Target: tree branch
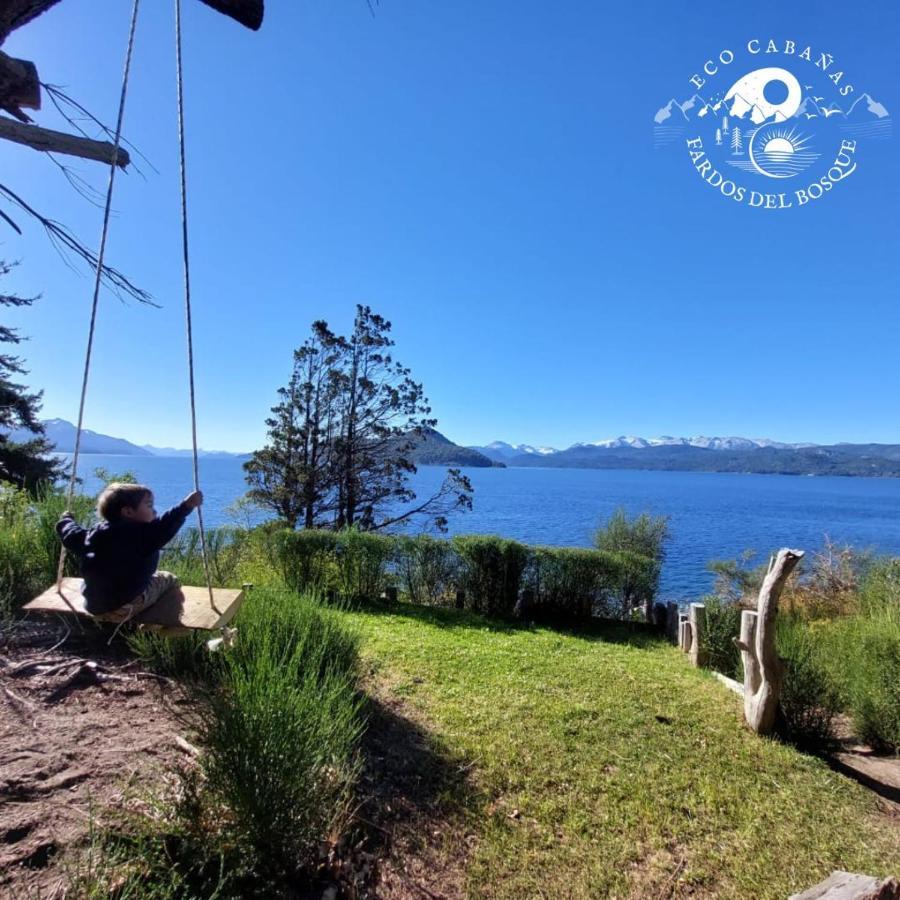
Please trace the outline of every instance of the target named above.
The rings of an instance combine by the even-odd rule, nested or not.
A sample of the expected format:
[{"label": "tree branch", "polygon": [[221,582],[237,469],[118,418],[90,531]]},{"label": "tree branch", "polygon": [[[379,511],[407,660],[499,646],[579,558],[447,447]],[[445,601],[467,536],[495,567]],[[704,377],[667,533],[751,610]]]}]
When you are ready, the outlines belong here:
[{"label": "tree branch", "polygon": [[0,116],[0,138],[28,146],[40,151],[60,153],[109,164],[114,161],[117,166],[124,169],[130,162],[129,152],[120,146],[117,150],[111,142],[98,141],[19,122]]}]

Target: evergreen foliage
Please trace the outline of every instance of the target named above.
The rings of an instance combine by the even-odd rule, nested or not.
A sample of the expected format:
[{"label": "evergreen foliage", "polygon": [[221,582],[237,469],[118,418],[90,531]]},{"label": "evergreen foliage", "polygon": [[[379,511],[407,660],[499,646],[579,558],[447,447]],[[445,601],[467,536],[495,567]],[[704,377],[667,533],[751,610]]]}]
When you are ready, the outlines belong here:
[{"label": "evergreen foliage", "polygon": [[[12,353],[0,351],[0,479],[35,493],[42,483],[51,483],[62,475],[60,463],[50,455],[52,448],[44,436],[44,429],[38,417],[41,401],[41,392],[33,393],[17,379],[27,374],[23,360]],[[0,306],[14,308],[31,306],[38,298],[34,297],[26,298],[0,292]],[[0,325],[0,344],[19,345],[24,339],[17,329]],[[9,436],[10,432],[22,429],[34,434],[34,438],[24,441],[14,441]],[[13,266],[0,260],[0,277],[8,275]]]}]

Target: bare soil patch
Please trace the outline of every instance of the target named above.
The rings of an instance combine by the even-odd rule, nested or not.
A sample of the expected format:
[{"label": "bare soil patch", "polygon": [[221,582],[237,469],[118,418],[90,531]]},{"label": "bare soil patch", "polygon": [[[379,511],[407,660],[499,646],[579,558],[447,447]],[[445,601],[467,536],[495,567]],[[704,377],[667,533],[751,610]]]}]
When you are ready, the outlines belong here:
[{"label": "bare soil patch", "polygon": [[68,881],[64,853],[86,841],[91,823],[106,809],[119,805],[130,792],[156,791],[164,784],[164,771],[185,757],[175,740],[181,730],[176,712],[190,701],[175,683],[142,671],[124,652],[121,640],[112,647],[105,645],[109,634],[88,625],[86,632],[67,632],[66,626],[54,620],[35,620],[6,627],[0,637],[0,839],[0,895],[49,898],[61,896]]}]

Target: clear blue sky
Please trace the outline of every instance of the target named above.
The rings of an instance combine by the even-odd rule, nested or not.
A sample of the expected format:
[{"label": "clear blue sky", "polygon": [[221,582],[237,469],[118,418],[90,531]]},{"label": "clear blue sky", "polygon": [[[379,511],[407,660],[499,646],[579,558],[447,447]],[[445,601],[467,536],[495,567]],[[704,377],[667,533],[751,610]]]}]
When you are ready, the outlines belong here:
[{"label": "clear blue sky", "polygon": [[[314,318],[347,329],[357,302],[366,302],[393,321],[398,356],[423,381],[444,434],[463,444],[502,439],[561,447],[618,434],[739,434],[791,440],[899,441],[900,232],[895,140],[870,149],[849,183],[808,209],[768,213],[727,202],[699,180],[683,151],[653,150],[652,116],[668,99],[690,97],[689,78],[709,56],[757,37],[795,40],[832,53],[853,82],[896,113],[900,107],[900,8],[883,2],[756,3],[740,8],[717,1],[632,3],[383,0],[373,18],[363,0],[270,0],[262,31],[251,33],[193,0],[184,0],[199,432],[205,448],[250,449],[262,443],[265,417]],[[160,171],[120,177],[108,259],[151,292],[163,308],[145,308],[104,295],[86,416],[87,427],[142,443],[189,446],[180,267],[172,16],[170,3],[144,2],[125,131]],[[18,216],[26,234],[0,229],[0,255],[23,263],[3,288],[44,295],[38,305],[11,317],[32,339],[23,349],[47,416],[75,420],[92,281],[67,269],[35,223]],[[43,81],[61,84],[101,117],[114,118],[130,2],[68,0],[9,39],[5,51],[37,62]],[[95,245],[101,218],[39,153],[4,143],[0,148],[0,179]],[[106,175],[100,165],[76,161],[78,171],[102,189]],[[42,125],[58,124],[49,108],[36,116]]]}]

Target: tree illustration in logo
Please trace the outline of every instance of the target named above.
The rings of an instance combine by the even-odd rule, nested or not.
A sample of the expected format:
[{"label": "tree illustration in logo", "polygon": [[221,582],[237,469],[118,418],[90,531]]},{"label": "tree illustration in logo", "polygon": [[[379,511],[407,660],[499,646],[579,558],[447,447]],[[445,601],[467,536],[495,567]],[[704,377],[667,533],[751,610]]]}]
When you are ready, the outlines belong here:
[{"label": "tree illustration in logo", "polygon": [[740,127],[734,126],[732,129],[731,143],[732,155],[738,155],[743,153],[743,136]]}]

